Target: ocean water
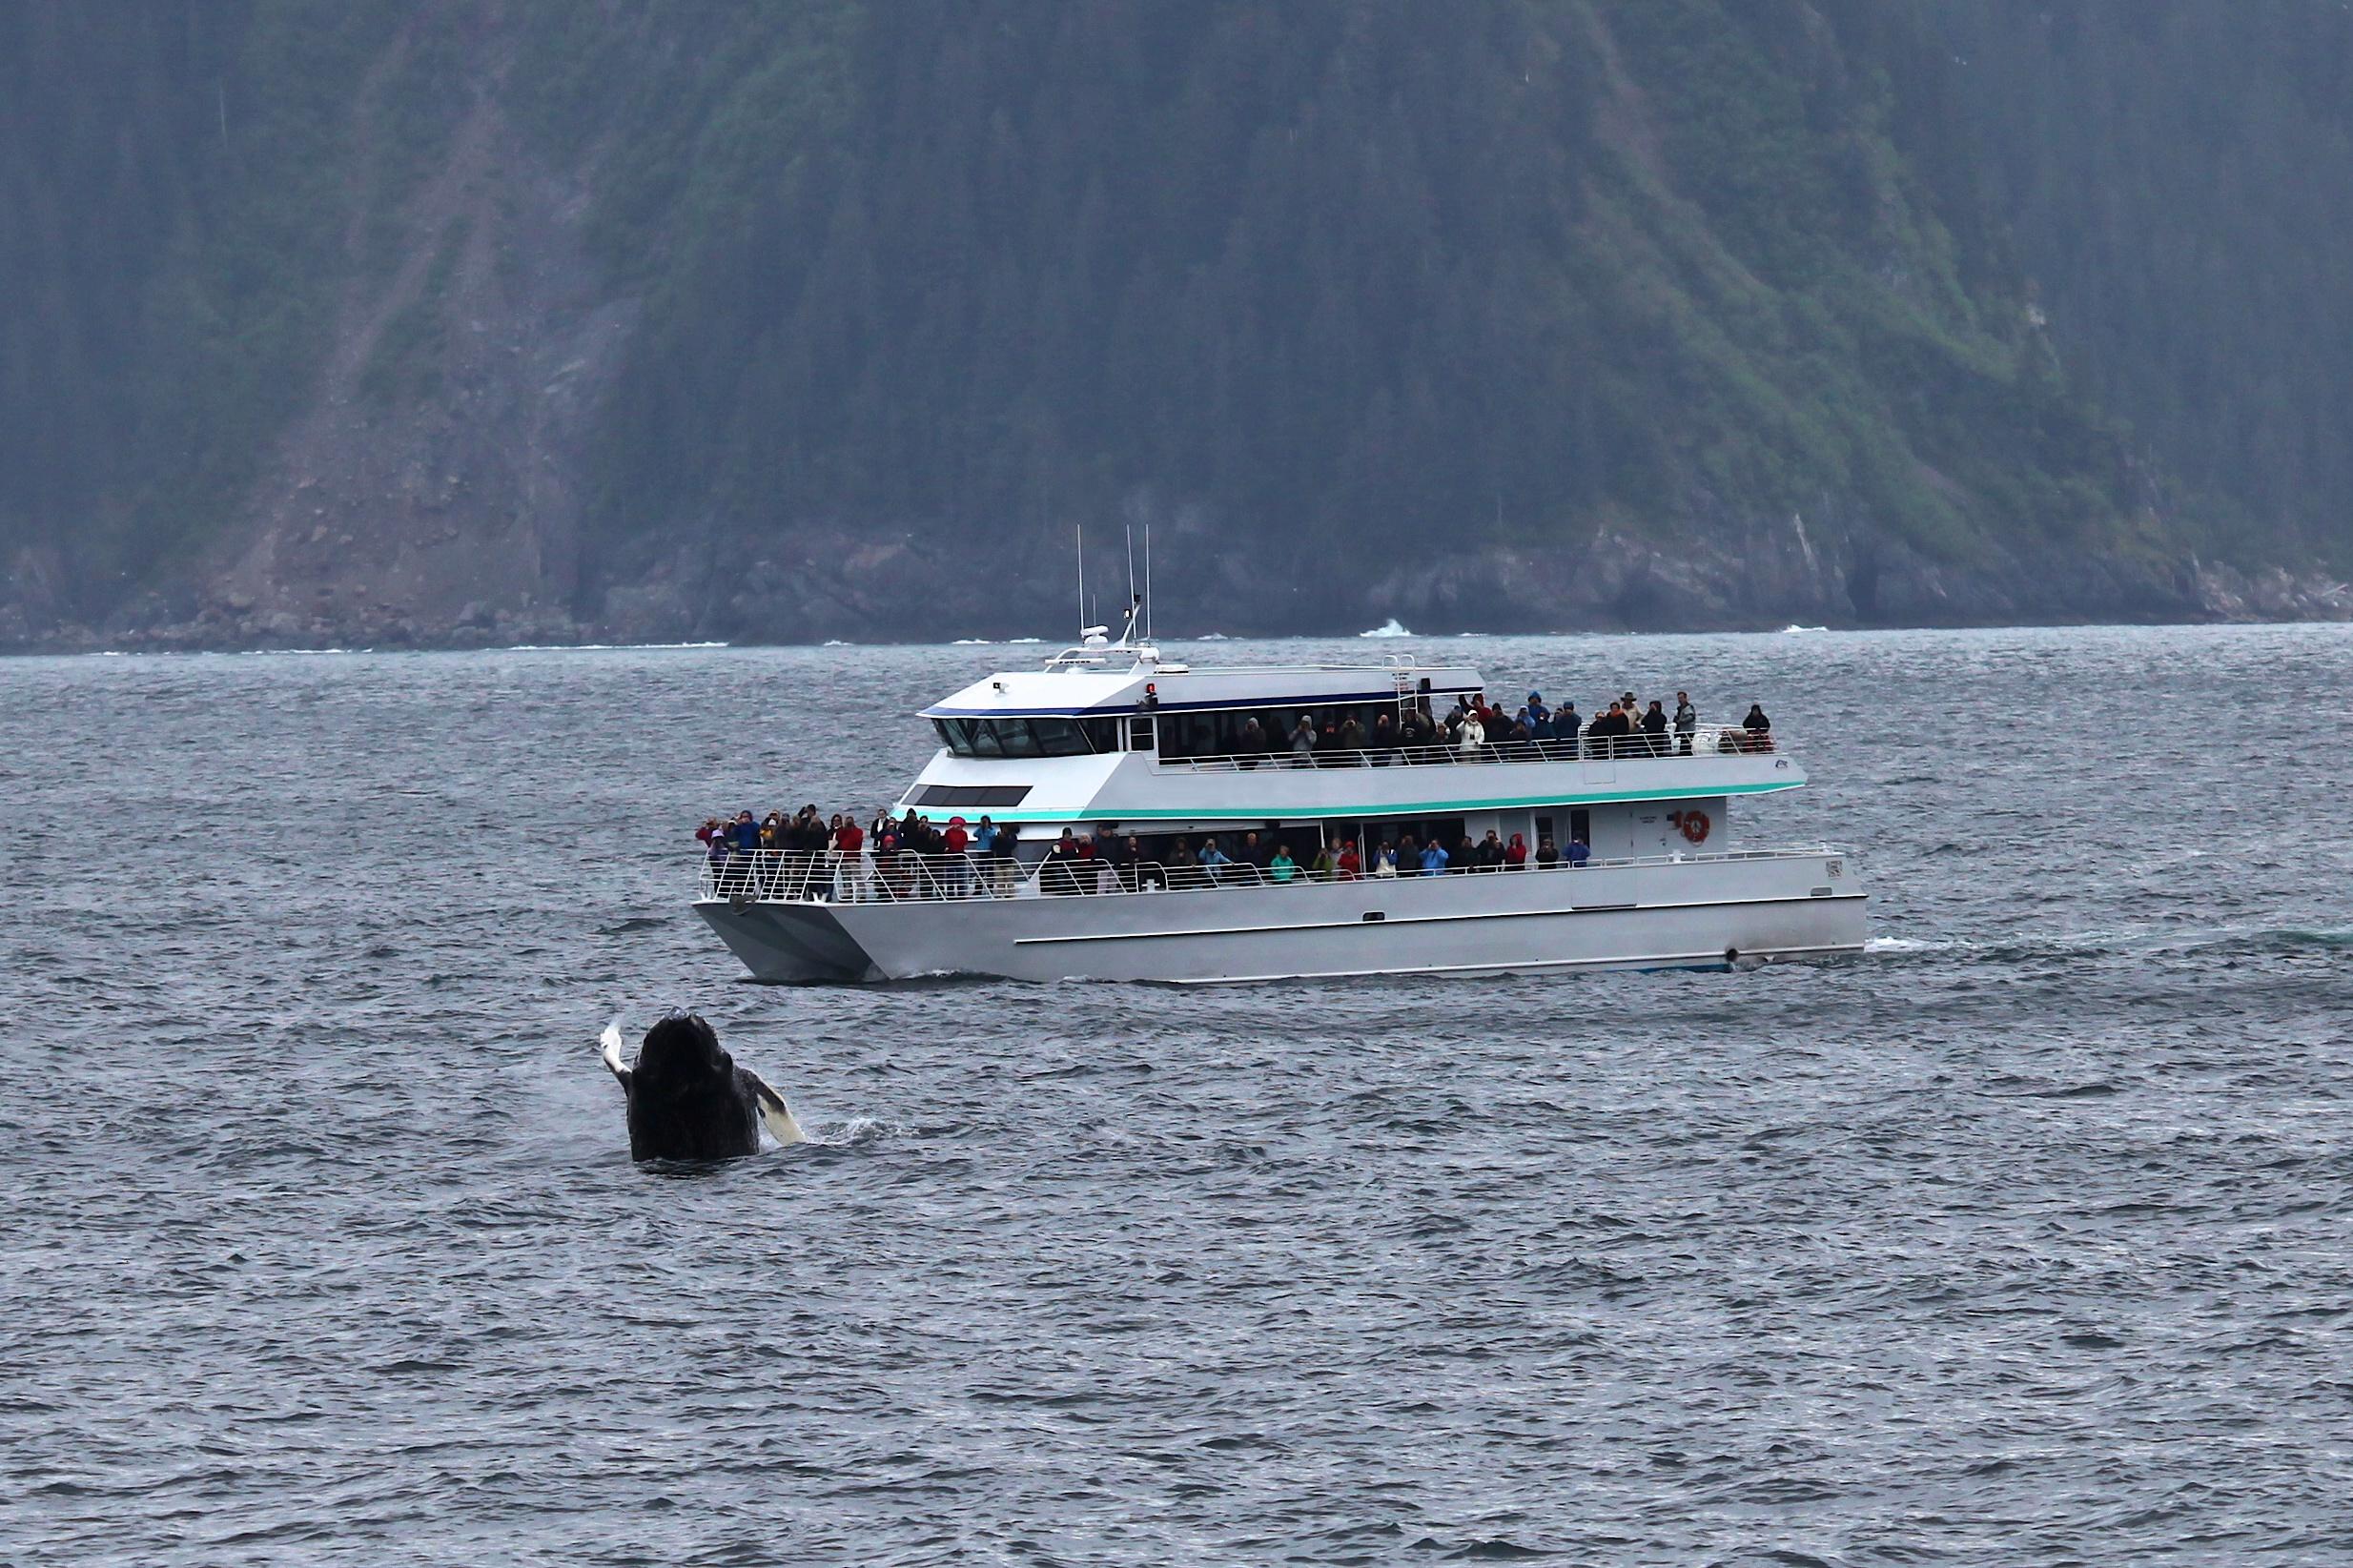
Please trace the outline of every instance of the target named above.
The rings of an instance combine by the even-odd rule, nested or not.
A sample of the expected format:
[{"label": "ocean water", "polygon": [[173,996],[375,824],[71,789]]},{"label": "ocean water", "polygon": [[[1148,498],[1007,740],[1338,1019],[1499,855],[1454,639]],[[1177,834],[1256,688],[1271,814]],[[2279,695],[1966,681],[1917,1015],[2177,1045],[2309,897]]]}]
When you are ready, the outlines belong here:
[{"label": "ocean water", "polygon": [[[1551,1557],[1577,1563],[2353,1562],[2353,630],[2341,626],[1393,641],[1560,698],[1690,689],[1709,721],[1764,701],[1814,786],[1736,813],[1735,838],[1851,844],[1874,895],[1869,957],[1746,972],[1170,988],[940,982],[889,989],[752,987],[685,906],[693,825],[736,805],[875,809],[929,750],[910,709],[1031,649],[935,647],[79,659],[0,662],[0,1563],[1365,1563]],[[636,1169],[593,1038],[616,1009],[639,1028],[671,1003],[693,1004],[791,1100],[819,1143],[704,1170]],[[1350,641],[1217,645],[1220,662],[1364,658]]]}]

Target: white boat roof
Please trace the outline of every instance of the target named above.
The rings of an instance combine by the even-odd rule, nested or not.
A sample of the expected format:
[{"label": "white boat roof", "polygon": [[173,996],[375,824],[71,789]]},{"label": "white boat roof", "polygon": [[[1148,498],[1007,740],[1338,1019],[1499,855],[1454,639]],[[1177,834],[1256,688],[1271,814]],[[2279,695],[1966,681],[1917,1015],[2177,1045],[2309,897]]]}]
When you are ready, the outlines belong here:
[{"label": "white boat roof", "polygon": [[[1266,665],[1205,668],[1133,657],[1129,649],[1072,650],[1082,657],[1060,656],[1045,670],[998,673],[973,682],[921,711],[924,718],[1110,715],[1136,712],[1151,685],[1160,712],[1357,702],[1394,702],[1402,692],[1418,693],[1424,679],[1434,701],[1484,690],[1479,671],[1470,667],[1400,662],[1344,665]],[[1127,668],[1113,669],[1096,653],[1109,653]]]}]

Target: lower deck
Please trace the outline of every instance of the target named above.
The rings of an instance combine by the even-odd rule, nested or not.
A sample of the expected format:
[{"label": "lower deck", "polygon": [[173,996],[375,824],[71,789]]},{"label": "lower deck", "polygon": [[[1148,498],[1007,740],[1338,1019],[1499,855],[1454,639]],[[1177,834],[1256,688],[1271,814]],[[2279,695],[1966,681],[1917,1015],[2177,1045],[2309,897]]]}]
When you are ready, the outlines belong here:
[{"label": "lower deck", "polygon": [[1860,951],[1865,896],[1847,854],[1811,849],[1643,858],[1542,870],[1266,882],[1251,870],[1184,886],[1104,876],[1061,893],[1035,876],[999,882],[984,865],[918,897],[883,886],[876,896],[831,897],[843,887],[812,865],[808,881],[782,895],[708,886],[695,906],[758,980],[776,982],[895,980],[941,974],[1209,983],[1397,974],[1494,974],[1603,968],[1696,967]]}]

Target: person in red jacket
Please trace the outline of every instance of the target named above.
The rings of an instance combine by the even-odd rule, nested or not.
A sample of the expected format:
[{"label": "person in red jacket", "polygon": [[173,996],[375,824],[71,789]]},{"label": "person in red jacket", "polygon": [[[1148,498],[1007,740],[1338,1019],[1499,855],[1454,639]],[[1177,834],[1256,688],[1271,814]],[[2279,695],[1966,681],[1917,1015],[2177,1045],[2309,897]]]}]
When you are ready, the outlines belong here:
[{"label": "person in red jacket", "polygon": [[949,890],[955,896],[962,896],[970,890],[970,867],[967,856],[971,839],[966,826],[966,819],[959,815],[952,815],[942,837],[942,849],[947,858],[944,881]]},{"label": "person in red jacket", "polygon": [[837,896],[852,902],[863,900],[867,895],[867,881],[865,865],[862,855],[867,836],[853,815],[844,813],[833,835],[833,847],[837,853]]}]

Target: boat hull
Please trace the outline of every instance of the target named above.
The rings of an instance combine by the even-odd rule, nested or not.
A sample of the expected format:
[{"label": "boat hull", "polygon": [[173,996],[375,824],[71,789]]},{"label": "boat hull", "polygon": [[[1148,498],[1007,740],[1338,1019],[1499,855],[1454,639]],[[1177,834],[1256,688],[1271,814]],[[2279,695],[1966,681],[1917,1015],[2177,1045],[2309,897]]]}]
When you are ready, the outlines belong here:
[{"label": "boat hull", "polygon": [[1417,973],[1467,975],[1618,968],[1721,967],[1730,963],[1860,952],[1865,939],[1865,897],[1849,856],[1794,852],[1749,859],[1194,890],[845,904],[699,900],[695,906],[758,980],[776,983],[888,981],[940,974],[1200,983]]}]

